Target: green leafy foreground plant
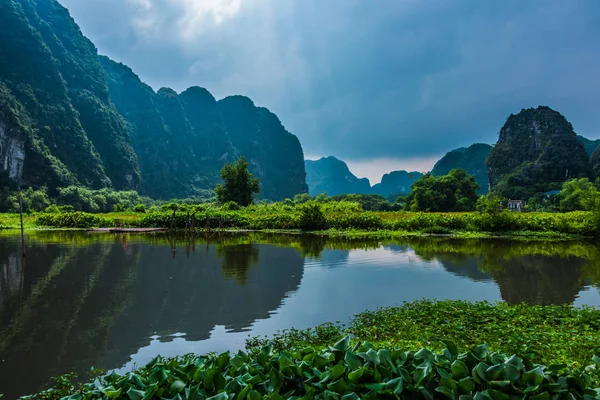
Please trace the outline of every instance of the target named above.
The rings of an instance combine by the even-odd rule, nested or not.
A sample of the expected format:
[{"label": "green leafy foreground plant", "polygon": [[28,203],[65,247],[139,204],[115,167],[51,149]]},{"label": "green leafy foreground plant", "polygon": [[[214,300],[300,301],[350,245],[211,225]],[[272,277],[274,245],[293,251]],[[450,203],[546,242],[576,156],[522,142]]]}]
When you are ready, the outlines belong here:
[{"label": "green leafy foreground plant", "polygon": [[[435,351],[442,350],[441,340],[451,340],[462,351],[484,342],[493,351],[522,355],[539,364],[565,364],[572,369],[578,369],[586,365],[594,354],[600,355],[600,310],[590,307],[514,305],[503,303],[475,302],[450,300],[444,301],[423,300],[408,302],[396,307],[388,307],[366,311],[356,315],[348,327],[337,324],[326,324],[305,330],[285,330],[267,338],[255,337],[247,340],[247,348],[253,351],[268,343],[279,349],[308,346],[325,347],[351,331],[356,340],[376,343],[378,347],[412,349],[426,347]],[[591,374],[600,386],[600,370]]]},{"label": "green leafy foreground plant", "polygon": [[[54,393],[58,395],[68,395],[67,399],[195,399],[218,400],[243,399],[374,399],[378,398],[488,400],[533,399],[600,399],[600,389],[593,389],[588,372],[600,367],[600,358],[594,357],[595,364],[579,370],[569,370],[563,365],[542,366],[534,364],[526,358],[490,352],[487,346],[480,345],[461,355],[452,342],[446,342],[446,348],[436,354],[427,349],[411,352],[394,349],[377,349],[367,341],[353,346],[349,335],[331,346],[320,351],[310,347],[301,349],[277,352],[269,345],[254,353],[245,353],[198,356],[190,355],[173,359],[156,358],[139,370],[122,375],[114,373],[102,379],[99,384],[84,384],[73,393]],[[51,389],[41,398],[53,398]]]}]

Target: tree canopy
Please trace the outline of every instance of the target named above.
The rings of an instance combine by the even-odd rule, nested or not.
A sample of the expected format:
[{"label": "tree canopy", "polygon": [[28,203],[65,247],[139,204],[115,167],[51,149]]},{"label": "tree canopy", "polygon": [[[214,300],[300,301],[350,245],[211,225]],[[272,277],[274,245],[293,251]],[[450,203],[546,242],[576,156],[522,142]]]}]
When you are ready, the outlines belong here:
[{"label": "tree canopy", "polygon": [[246,159],[243,155],[235,164],[225,164],[221,171],[221,175],[225,185],[217,184],[215,189],[219,202],[223,204],[230,202],[234,202],[242,206],[247,206],[251,204],[255,194],[260,193],[260,188],[259,179],[253,176],[248,170],[249,164]]},{"label": "tree canopy", "polygon": [[430,174],[426,174],[413,184],[411,193],[406,199],[406,209],[413,211],[444,212],[461,211],[470,211],[474,210],[478,199],[477,191],[478,185],[473,176],[468,174],[461,169],[453,169],[445,176],[435,177]]}]

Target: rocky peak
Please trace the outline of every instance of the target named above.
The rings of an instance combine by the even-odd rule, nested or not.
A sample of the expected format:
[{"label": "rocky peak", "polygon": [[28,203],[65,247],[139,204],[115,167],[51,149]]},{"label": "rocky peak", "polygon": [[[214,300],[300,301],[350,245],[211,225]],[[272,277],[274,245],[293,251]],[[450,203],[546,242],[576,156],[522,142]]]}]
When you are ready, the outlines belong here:
[{"label": "rocky peak", "polygon": [[557,188],[566,180],[579,177],[591,177],[591,170],[587,154],[582,143],[578,139],[571,124],[560,113],[544,105],[537,108],[524,109],[516,115],[511,114],[500,131],[498,142],[492,150],[486,162],[491,187],[507,197],[526,197],[538,192]]}]

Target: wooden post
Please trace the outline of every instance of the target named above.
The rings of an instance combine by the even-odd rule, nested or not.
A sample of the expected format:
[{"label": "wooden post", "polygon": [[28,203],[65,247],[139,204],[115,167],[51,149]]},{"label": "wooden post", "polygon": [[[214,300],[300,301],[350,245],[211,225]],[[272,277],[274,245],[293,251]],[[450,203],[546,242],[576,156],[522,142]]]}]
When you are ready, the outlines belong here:
[{"label": "wooden post", "polygon": [[22,255],[23,259],[26,256],[25,247],[24,224],[23,221],[23,207],[22,194],[21,189],[19,183],[19,204],[20,222],[22,246]]},{"label": "wooden post", "polygon": [[176,214],[176,209],[173,209],[173,212],[171,224],[171,230],[173,230],[175,226]]}]

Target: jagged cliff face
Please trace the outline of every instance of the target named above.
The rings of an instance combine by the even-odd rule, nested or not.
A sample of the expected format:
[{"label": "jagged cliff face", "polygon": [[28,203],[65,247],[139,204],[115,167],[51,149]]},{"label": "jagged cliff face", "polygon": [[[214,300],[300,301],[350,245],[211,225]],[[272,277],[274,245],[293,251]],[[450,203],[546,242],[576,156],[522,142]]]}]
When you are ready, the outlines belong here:
[{"label": "jagged cliff face", "polygon": [[[38,186],[47,185],[52,192],[58,187],[77,184],[95,188],[110,186],[120,190],[134,189],[156,198],[188,197],[211,190],[220,179],[219,172],[224,163],[233,161],[239,155],[246,155],[252,164],[252,171],[261,179],[263,187],[262,197],[276,200],[306,192],[303,155],[298,139],[284,129],[277,117],[267,110],[251,106],[241,110],[225,101],[221,107],[207,90],[195,87],[180,94],[166,88],[157,93],[143,82],[127,67],[98,56],[96,48],[82,33],[65,8],[55,0],[0,0],[0,122],[4,125],[1,143],[0,183],[16,185],[15,177],[21,177],[24,185]],[[235,118],[249,118],[241,121],[225,121],[223,112]],[[23,164],[21,174],[17,166]]]},{"label": "jagged cliff face", "polygon": [[491,145],[478,143],[480,144],[474,144],[467,148],[461,148],[453,150],[448,153],[441,159],[437,162],[431,172],[432,176],[441,176],[446,175],[452,170],[456,168],[462,169],[469,174],[474,176],[479,186],[478,193],[487,194],[489,186],[487,168],[485,162],[492,149]]},{"label": "jagged cliff face", "polygon": [[365,178],[357,178],[349,169],[346,163],[334,157],[325,157],[315,161],[309,160],[305,161],[307,176],[306,178],[310,195],[315,196],[324,193],[330,196],[345,194],[367,194],[371,192],[371,188],[369,180]]},{"label": "jagged cliff face", "polygon": [[303,150],[297,137],[286,130],[277,116],[265,108],[255,106],[251,100],[242,96],[231,96],[218,101],[217,106],[235,150],[246,157],[250,164],[250,171],[261,180],[261,196],[268,199],[277,200],[294,197],[294,195],[307,192],[306,175]]},{"label": "jagged cliff face", "polygon": [[490,185],[493,190],[506,197],[517,198],[527,198],[536,193],[559,188],[564,181],[574,178],[593,176],[589,161],[583,145],[577,138],[572,126],[561,114],[547,107],[523,110],[519,114],[510,116],[501,130],[498,142],[492,150],[486,162]]},{"label": "jagged cliff face", "polygon": [[102,56],[101,64],[106,73],[111,98],[119,111],[132,126],[132,140],[142,168],[142,192],[156,198],[189,197],[211,189],[220,181],[220,170],[225,163],[232,162],[240,155],[244,155],[250,162],[250,169],[261,181],[261,198],[279,200],[306,192],[303,152],[298,139],[284,128],[277,117],[266,109],[256,107],[251,100],[241,96],[233,96],[218,102],[205,88],[193,87],[179,94],[171,89],[163,88],[156,93],[127,67]]},{"label": "jagged cliff face", "polygon": [[22,172],[22,168],[25,158],[25,138],[18,134],[12,133],[4,122],[0,121],[0,172],[6,175],[10,179],[17,181],[21,180]]}]

